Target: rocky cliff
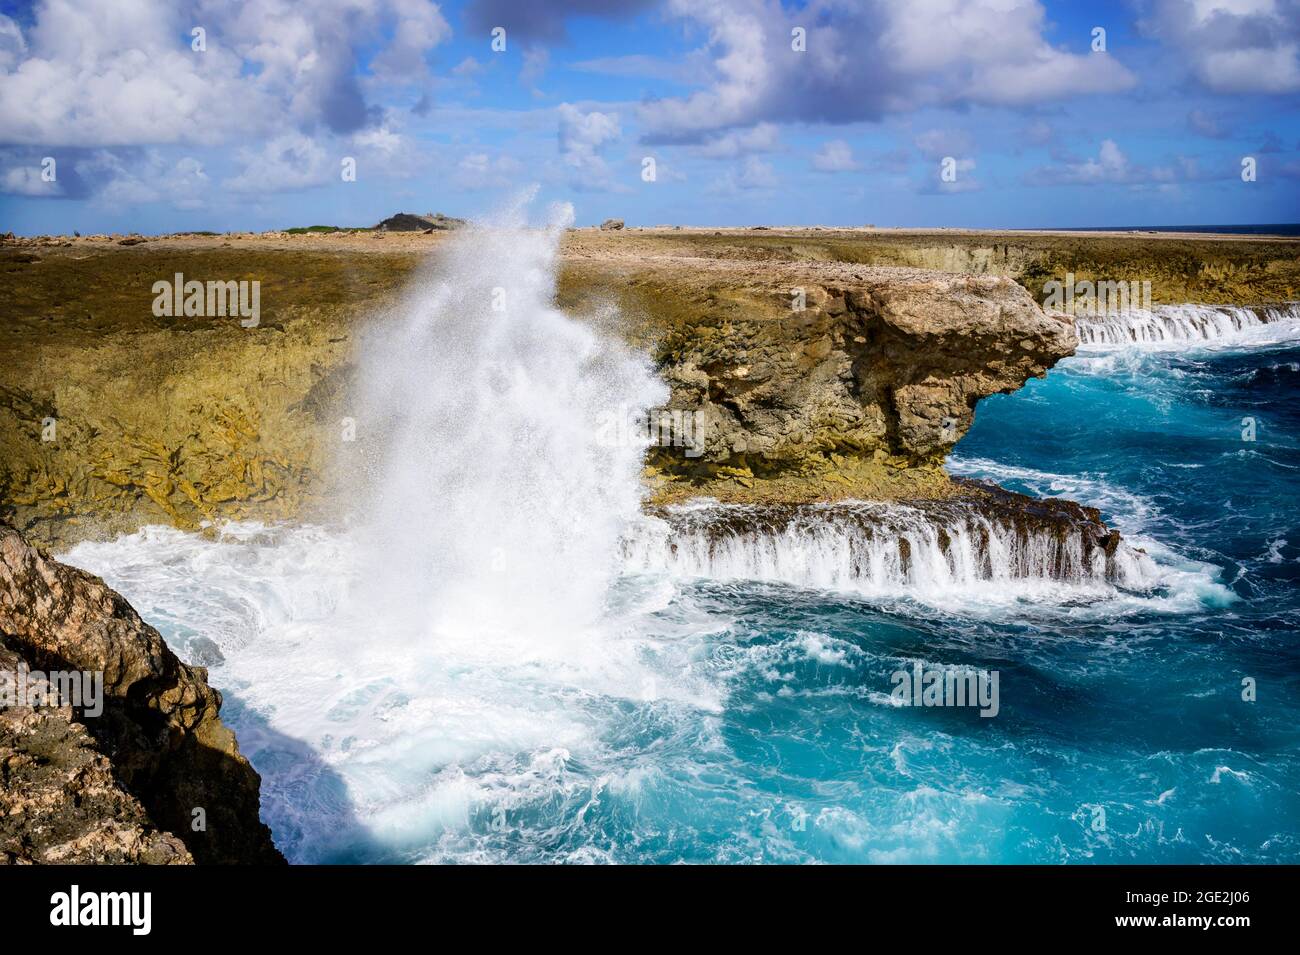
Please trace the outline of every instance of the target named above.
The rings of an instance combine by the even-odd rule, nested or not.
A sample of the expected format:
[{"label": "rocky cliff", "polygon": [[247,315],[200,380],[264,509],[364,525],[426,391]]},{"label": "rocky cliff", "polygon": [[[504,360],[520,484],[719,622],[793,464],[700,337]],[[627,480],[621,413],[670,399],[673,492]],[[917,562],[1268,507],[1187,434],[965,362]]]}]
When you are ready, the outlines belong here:
[{"label": "rocky cliff", "polygon": [[[181,663],[154,628],[143,622],[127,602],[98,578],[55,561],[0,524],[0,668],[14,684],[22,666],[36,674],[102,674],[102,698],[92,709],[88,693],[76,707],[6,706],[0,709],[0,859],[21,862],[115,862],[282,863],[259,813],[259,777],[239,751],[234,735],[220,722],[221,695],[207,684],[206,670]],[[2,702],[20,704],[29,699],[11,696]]]},{"label": "rocky cliff", "polygon": [[[653,300],[661,311],[647,320],[661,373],[673,390],[667,411],[681,411],[692,425],[690,440],[664,442],[650,453],[650,464],[659,502],[700,492],[724,500],[793,501],[849,497],[886,498],[945,495],[952,489],[942,470],[942,460],[971,425],[977,401],[993,393],[1013,391],[1074,351],[1075,337],[1069,319],[1044,314],[1022,287],[1006,278],[804,262],[797,266],[767,266],[761,271],[695,267],[702,278],[695,286],[683,286],[671,266],[649,268],[632,279],[626,307],[635,314]],[[684,317],[679,321],[664,320],[664,312]]]},{"label": "rocky cliff", "polygon": [[[658,503],[703,493],[725,500],[775,503],[857,497],[881,499],[941,498],[955,493],[940,461],[969,426],[978,400],[1041,374],[1073,348],[1069,319],[1044,315],[1035,302],[1046,278],[1152,279],[1155,301],[1265,302],[1300,298],[1300,245],[1293,240],[818,230],[659,230],[571,231],[563,241],[559,304],[597,322],[616,304],[623,315],[614,328],[648,351],[673,391],[668,410],[687,414],[699,448],[669,445],[652,451],[646,474]],[[57,545],[161,522],[192,530],[219,519],[293,519],[310,515],[330,495],[330,463],[344,457],[355,412],[350,399],[351,357],[367,323],[399,294],[417,266],[448,234],[379,232],[156,237],[123,247],[112,237],[17,240],[0,248],[0,515],[35,540]],[[261,281],[261,321],[247,329],[237,320],[154,316],[152,282],[178,273],[188,278]]]}]

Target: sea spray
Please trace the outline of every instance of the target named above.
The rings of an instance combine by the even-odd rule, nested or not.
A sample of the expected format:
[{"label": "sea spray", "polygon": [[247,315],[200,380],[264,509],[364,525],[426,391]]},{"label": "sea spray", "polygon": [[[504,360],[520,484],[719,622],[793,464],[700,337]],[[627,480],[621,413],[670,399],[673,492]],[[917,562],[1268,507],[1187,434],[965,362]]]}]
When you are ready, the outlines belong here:
[{"label": "sea spray", "polygon": [[416,637],[526,633],[531,640],[560,639],[599,620],[610,581],[617,570],[619,532],[637,513],[641,498],[639,474],[648,438],[606,441],[596,425],[609,408],[620,407],[642,414],[668,397],[646,361],[608,334],[569,318],[553,305],[556,252],[564,230],[573,220],[570,206],[555,207],[544,229],[524,228],[527,194],[498,217],[463,231],[415,285],[397,312],[366,341],[360,362],[361,408],[357,424],[367,462],[355,502],[369,566],[365,598],[388,625]]}]

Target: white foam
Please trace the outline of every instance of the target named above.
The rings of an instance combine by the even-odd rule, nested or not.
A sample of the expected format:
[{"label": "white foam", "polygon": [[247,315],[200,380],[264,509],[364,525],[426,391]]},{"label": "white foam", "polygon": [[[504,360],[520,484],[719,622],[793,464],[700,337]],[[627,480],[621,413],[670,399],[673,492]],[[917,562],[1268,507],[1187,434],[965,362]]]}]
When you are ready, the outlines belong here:
[{"label": "white foam", "polygon": [[1300,338],[1300,303],[1287,303],[1279,306],[1261,307],[1219,306],[1194,304],[1164,305],[1092,317],[1076,317],[1075,326],[1082,350],[1112,350],[1118,348],[1140,348],[1156,350],[1182,349],[1215,345],[1262,346]]},{"label": "white foam", "polygon": [[1147,591],[1158,585],[1161,575],[1147,556],[1122,543],[1110,559],[1100,548],[1087,546],[1081,531],[1061,535],[1007,523],[969,509],[938,516],[908,505],[846,502],[800,509],[774,525],[765,527],[760,512],[742,505],[717,505],[668,510],[669,520],[649,516],[631,526],[624,542],[625,565],[632,572],[665,574],[673,577],[776,582],[874,597],[912,596],[924,600],[950,601],[957,594],[1013,596],[1035,593],[1059,596],[1063,589],[1111,593],[1117,587]]}]

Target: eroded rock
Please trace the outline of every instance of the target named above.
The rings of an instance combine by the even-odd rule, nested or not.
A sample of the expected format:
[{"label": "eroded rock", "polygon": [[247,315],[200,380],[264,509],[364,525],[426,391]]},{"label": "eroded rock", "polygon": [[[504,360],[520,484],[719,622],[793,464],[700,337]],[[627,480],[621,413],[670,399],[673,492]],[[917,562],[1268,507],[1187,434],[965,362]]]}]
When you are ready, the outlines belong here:
[{"label": "eroded rock", "polygon": [[[34,670],[103,672],[103,714],[83,717],[79,723],[111,765],[114,778],[139,801],[153,826],[178,836],[199,863],[270,863],[283,861],[259,815],[259,776],[239,751],[234,735],[220,720],[221,695],[207,683],[205,669],[182,664],[155,629],[144,622],[127,602],[97,577],[55,561],[7,526],[0,525],[0,635],[6,648]],[[11,732],[52,734],[54,728],[19,721]],[[202,810],[204,829],[195,832],[196,810]],[[76,734],[69,731],[65,743],[78,746]]]}]

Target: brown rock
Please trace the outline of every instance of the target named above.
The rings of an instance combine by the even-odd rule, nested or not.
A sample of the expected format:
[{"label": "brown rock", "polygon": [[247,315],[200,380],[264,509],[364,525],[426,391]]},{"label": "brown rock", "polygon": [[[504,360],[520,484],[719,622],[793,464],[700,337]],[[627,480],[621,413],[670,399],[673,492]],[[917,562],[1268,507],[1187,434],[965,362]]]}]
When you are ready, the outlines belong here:
[{"label": "brown rock", "polygon": [[[158,830],[137,798],[118,781],[111,765],[85,727],[73,720],[71,708],[38,708],[17,706],[0,709],[0,864],[192,864],[192,856],[178,837]],[[0,647],[0,671],[17,672],[23,658]]]},{"label": "brown rock", "polygon": [[[80,720],[111,765],[114,777],[137,797],[155,826],[178,835],[199,863],[270,863],[283,861],[258,815],[260,778],[239,751],[234,735],[220,720],[221,695],[207,684],[205,669],[182,664],[154,628],[143,622],[127,602],[97,577],[59,563],[26,543],[14,529],[0,525],[0,634],[7,649],[23,658],[31,669],[103,672],[104,709],[101,715]],[[193,810],[202,808],[206,815],[206,831],[192,832]]]}]

